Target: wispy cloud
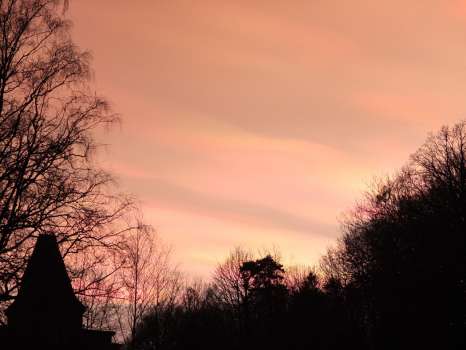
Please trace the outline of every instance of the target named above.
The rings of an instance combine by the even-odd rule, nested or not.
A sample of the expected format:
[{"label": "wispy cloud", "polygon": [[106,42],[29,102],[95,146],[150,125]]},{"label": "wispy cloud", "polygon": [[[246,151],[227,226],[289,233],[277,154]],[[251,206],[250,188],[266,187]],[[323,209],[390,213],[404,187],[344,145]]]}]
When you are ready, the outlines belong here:
[{"label": "wispy cloud", "polygon": [[335,227],[316,220],[311,220],[307,217],[295,215],[291,212],[284,211],[260,203],[210,195],[203,193],[157,178],[143,178],[139,177],[127,182],[134,188],[140,188],[139,193],[146,206],[152,206],[160,208],[191,212],[195,214],[242,224],[246,226],[252,226],[277,230],[290,231],[294,231],[304,235],[314,235],[335,236]]},{"label": "wispy cloud", "polygon": [[[183,259],[188,262],[202,255],[204,263],[241,240],[253,245],[272,237],[287,249],[298,252],[303,261],[307,250],[314,259],[339,232],[336,217],[353,203],[372,175],[389,173],[401,165],[421,143],[428,132],[466,116],[466,71],[465,67],[466,7],[461,1],[428,0],[354,1],[324,0],[307,1],[257,0],[150,1],[82,0],[71,2],[71,14],[75,23],[74,32],[77,43],[93,52],[97,89],[110,98],[123,120],[122,129],[112,134],[98,134],[99,140],[111,145],[99,161],[119,176],[123,188],[142,197],[147,216],[156,227],[163,221],[163,235],[176,238],[175,246],[182,247]],[[191,246],[196,239],[204,243],[195,250]]]}]

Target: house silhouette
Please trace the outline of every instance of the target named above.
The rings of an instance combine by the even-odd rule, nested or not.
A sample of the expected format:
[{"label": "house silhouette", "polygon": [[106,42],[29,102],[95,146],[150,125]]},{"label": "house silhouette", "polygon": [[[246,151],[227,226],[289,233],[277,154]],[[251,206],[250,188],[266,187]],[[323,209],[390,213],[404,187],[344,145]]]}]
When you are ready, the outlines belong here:
[{"label": "house silhouette", "polygon": [[85,308],[75,295],[62,257],[60,253],[56,237],[52,235],[43,234],[38,236],[34,249],[24,273],[18,295],[6,311],[8,321],[7,326],[0,329],[0,344],[2,349],[33,349],[37,348],[50,349],[96,350],[118,349],[119,345],[112,343],[113,332],[87,329],[83,328],[82,319]]}]

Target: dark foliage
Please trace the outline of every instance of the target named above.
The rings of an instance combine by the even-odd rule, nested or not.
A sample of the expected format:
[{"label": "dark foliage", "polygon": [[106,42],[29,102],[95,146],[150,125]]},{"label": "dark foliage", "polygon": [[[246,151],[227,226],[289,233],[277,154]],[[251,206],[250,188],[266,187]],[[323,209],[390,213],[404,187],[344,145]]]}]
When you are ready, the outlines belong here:
[{"label": "dark foliage", "polygon": [[348,310],[352,309],[355,320],[364,331],[366,344],[371,349],[433,348],[456,349],[465,347],[466,295],[465,282],[466,184],[466,123],[461,123],[451,128],[443,128],[438,134],[430,136],[427,141],[411,158],[409,163],[393,178],[378,182],[374,189],[349,217],[345,222],[344,235],[337,250],[331,251],[324,259],[324,268],[328,274],[341,282]]},{"label": "dark foliage", "polygon": [[223,301],[225,290],[220,289],[214,284],[206,288],[187,288],[181,302],[175,307],[163,310],[155,309],[147,314],[137,331],[134,345],[136,349],[257,349],[267,348],[272,349],[307,349],[311,347],[318,349],[332,349],[352,343],[357,346],[357,338],[351,332],[352,327],[347,317],[341,296],[320,288],[317,276],[312,272],[297,285],[287,287],[284,283],[284,268],[269,255],[261,259],[246,261],[240,266],[239,270],[243,285],[244,297],[241,301],[239,315],[236,307]]}]

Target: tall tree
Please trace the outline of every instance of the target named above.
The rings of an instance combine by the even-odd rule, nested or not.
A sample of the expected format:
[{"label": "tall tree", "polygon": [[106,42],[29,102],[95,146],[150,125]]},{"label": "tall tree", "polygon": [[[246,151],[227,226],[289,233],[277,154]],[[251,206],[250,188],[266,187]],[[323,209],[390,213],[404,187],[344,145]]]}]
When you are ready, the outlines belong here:
[{"label": "tall tree", "polygon": [[251,261],[252,254],[239,247],[238,247],[231,251],[229,255],[224,262],[220,263],[216,268],[214,273],[213,280],[214,286],[223,305],[232,311],[236,318],[240,318],[241,308],[243,302],[246,297],[247,290],[245,290],[241,270],[242,265],[247,261]]},{"label": "tall tree", "polygon": [[357,318],[366,331],[369,343],[376,348],[424,347],[461,348],[465,343],[464,323],[466,319],[465,283],[466,181],[466,123],[462,122],[452,127],[444,127],[436,134],[430,135],[427,140],[411,158],[404,168],[394,177],[378,181],[362,203],[349,215],[344,227],[345,232],[338,248],[326,256],[324,263],[329,277],[341,279],[348,305],[358,305]]},{"label": "tall tree", "polygon": [[105,253],[119,246],[123,232],[131,228],[126,219],[133,206],[129,197],[114,192],[112,177],[96,166],[92,156],[96,148],[92,133],[98,127],[113,123],[117,118],[109,110],[107,102],[90,88],[90,54],[76,47],[70,36],[70,23],[65,17],[67,0],[0,0],[0,301],[7,301],[14,297],[35,237],[42,232],[56,234],[63,254],[68,262],[75,260],[72,277],[84,278],[81,266],[85,266],[87,282],[81,285],[81,293],[95,293],[101,285],[102,280],[112,274],[111,268],[102,270],[103,262],[108,260]]},{"label": "tall tree", "polygon": [[[124,251],[125,266],[119,272],[123,285],[119,293],[122,303],[120,317],[121,330],[127,343],[132,342],[133,347],[136,339],[136,331],[139,324],[148,312],[152,313],[152,322],[156,321],[162,311],[174,305],[181,288],[180,274],[171,261],[171,249],[159,239],[149,226],[136,230],[127,236]],[[152,329],[156,333],[153,338],[156,343],[160,344],[162,335],[158,332],[161,327]]]},{"label": "tall tree", "polygon": [[243,302],[244,311],[246,322],[245,329],[246,335],[245,340],[247,344],[251,342],[259,346],[270,347],[272,343],[279,344],[284,339],[280,337],[282,331],[287,300],[288,292],[284,282],[284,268],[280,263],[274,260],[270,254],[264,257],[256,260],[244,262],[240,269],[243,285],[243,287],[247,292]]}]

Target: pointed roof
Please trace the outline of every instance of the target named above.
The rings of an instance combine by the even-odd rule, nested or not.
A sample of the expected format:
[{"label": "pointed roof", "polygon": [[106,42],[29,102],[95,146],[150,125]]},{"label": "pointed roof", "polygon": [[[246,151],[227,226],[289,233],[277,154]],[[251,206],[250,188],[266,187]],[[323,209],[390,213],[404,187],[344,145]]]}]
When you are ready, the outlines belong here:
[{"label": "pointed roof", "polygon": [[17,296],[7,312],[9,316],[14,313],[20,310],[45,310],[52,313],[54,309],[64,311],[65,310],[82,315],[85,308],[75,295],[62,257],[60,253],[57,241],[55,235],[42,234],[38,236],[32,255],[30,258],[22,279],[22,283]]}]

